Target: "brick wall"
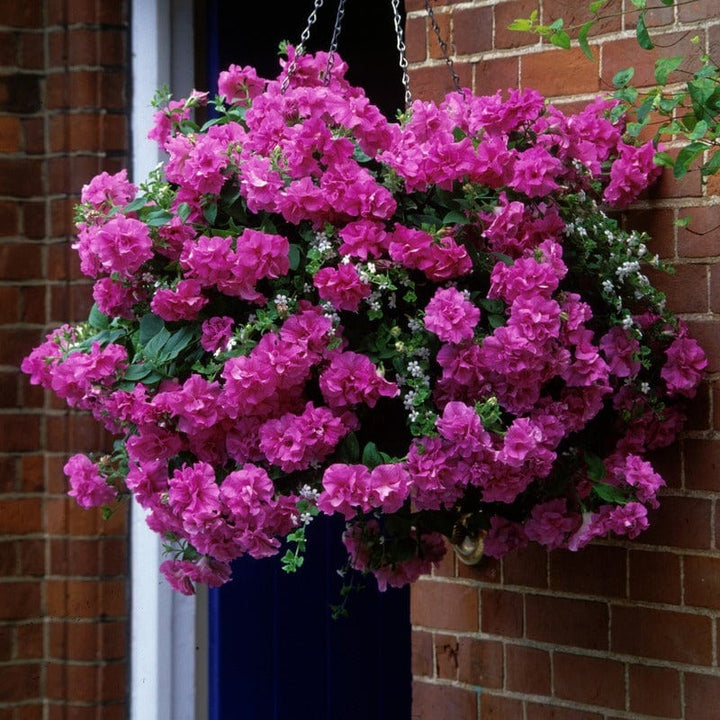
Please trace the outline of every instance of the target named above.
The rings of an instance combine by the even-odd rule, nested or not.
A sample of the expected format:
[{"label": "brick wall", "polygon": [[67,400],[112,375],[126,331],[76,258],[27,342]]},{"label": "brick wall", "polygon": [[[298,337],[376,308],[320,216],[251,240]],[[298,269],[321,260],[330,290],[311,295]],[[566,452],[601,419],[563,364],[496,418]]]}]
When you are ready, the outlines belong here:
[{"label": "brick wall", "polygon": [[125,518],[121,513],[106,524],[96,512],[82,511],[66,498],[62,466],[69,452],[101,448],[104,441],[93,421],[68,413],[61,404],[27,383],[16,366],[52,325],[83,318],[89,309],[90,288],[81,278],[71,245],[72,206],[83,183],[100,170],[116,171],[127,163],[127,1],[32,0],[0,4],[0,720],[116,720],[126,716],[126,557]]},{"label": "brick wall", "polygon": [[[631,542],[598,542],[577,554],[529,548],[499,562],[488,559],[475,569],[456,564],[452,555],[435,574],[418,582],[412,596],[414,693],[413,720],[591,720],[648,719],[717,720],[720,716],[720,677],[718,634],[720,607],[720,386],[717,379],[720,368],[720,211],[712,190],[702,189],[696,172],[677,183],[667,173],[656,190],[627,215],[627,222],[654,235],[654,249],[675,266],[676,274],[661,281],[673,310],[684,315],[709,356],[709,377],[693,406],[687,431],[679,443],[656,457],[656,465],[669,483],[650,531]],[[543,18],[584,18],[586,0],[433,0],[432,5],[444,36],[454,49],[455,66],[463,84],[484,95],[506,87],[533,87],[560,103],[577,103],[608,87],[616,70],[635,64],[637,81],[651,82],[655,57],[691,52],[691,38],[698,34],[701,47],[720,55],[720,21],[715,0],[702,0],[666,9],[656,0],[647,20],[659,50],[640,51],[632,33],[636,16],[617,14],[601,24],[594,36],[596,61],[589,62],[578,49],[559,51],[529,36],[506,30],[508,23],[542,5]],[[453,87],[425,14],[422,0],[406,0],[408,57],[415,96],[438,99]],[[690,214],[689,228],[677,230],[672,221]],[[622,0],[614,0],[609,7],[622,11]]]}]

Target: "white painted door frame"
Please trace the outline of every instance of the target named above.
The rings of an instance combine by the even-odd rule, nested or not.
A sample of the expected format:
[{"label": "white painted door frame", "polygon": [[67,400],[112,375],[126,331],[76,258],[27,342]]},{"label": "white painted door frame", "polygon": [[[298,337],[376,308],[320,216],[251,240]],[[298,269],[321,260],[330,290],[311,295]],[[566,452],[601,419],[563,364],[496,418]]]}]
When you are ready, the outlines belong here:
[{"label": "white painted door frame", "polygon": [[[132,503],[130,536],[131,553],[130,707],[130,720],[204,720],[207,715],[207,685],[205,677],[207,650],[204,631],[206,604],[199,598],[182,596],[172,591],[159,572],[158,567],[162,559],[161,540],[146,527],[143,509]],[[157,146],[146,138],[153,112],[150,103],[157,89],[168,84],[176,98],[185,96],[193,87],[194,52],[192,0],[131,0],[132,98],[131,102],[132,164],[134,182],[141,182],[161,159]]]}]

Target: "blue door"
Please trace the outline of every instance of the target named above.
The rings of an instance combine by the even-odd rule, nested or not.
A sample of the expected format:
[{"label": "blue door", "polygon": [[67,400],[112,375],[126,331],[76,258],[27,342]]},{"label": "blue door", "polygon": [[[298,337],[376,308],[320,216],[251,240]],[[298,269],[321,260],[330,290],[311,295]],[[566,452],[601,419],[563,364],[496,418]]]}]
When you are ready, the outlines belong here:
[{"label": "blue door", "polygon": [[[338,519],[318,518],[311,524],[305,564],[296,575],[284,574],[276,557],[260,561],[243,558],[233,564],[233,581],[209,594],[209,720],[409,720],[411,700],[409,590],[378,592],[373,578],[359,579],[365,587],[349,596],[348,616],[333,620],[329,606],[339,603],[342,580],[335,571],[346,563],[346,553],[340,539],[342,524]],[[197,22],[205,25],[206,48],[199,49],[211,92],[219,71],[231,63],[255,66],[260,76],[275,77],[279,69],[277,51],[280,41],[298,42],[313,0],[269,0],[265,2],[226,2],[211,0],[198,12]],[[390,0],[348,0],[338,52],[350,65],[349,81],[364,87],[371,100],[391,117],[402,104],[403,94],[397,57]],[[309,51],[328,48],[337,2],[327,0],[312,33]]]}]

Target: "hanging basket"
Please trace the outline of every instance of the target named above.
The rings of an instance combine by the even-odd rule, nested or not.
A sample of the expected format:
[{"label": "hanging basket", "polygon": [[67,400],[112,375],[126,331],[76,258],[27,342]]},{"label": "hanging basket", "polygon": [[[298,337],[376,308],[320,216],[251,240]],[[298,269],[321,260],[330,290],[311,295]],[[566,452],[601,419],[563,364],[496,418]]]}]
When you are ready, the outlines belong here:
[{"label": "hanging basket", "polygon": [[647,278],[644,268],[663,266],[641,233],[624,231],[605,209],[626,207],[657,175],[652,146],[627,145],[612,101],[599,99],[570,117],[529,89],[484,97],[454,91],[441,104],[415,101],[399,124],[388,122],[358,88],[348,85],[340,57],[329,70],[327,54],[295,56],[291,47],[285,73],[271,82],[257,77],[253,69],[232,66],[220,75],[217,117],[198,128],[191,113],[208,98],[161,99],[151,134],[169,158],[138,189],[124,173],[99,175],[83,188],[76,245],[83,272],[94,280],[95,305],[86,323],[58,328],[23,363],[23,371],[77,408],[88,411],[119,439],[110,456],[74,456],[66,464],[72,495],[83,506],[110,506],[131,494],[147,512],[147,523],[166,540],[169,556],[162,568],[175,589],[191,593],[195,582],[217,585],[229,579],[229,561],[245,553],[257,558],[280,553],[288,571],[301,566],[307,525],[318,513],[344,515],[350,566],[374,573],[381,588],[413,581],[439,559],[460,518],[472,530],[458,540],[460,558],[497,557],[530,542],[574,550],[607,533],[634,537],[646,527],[663,481],[644,456],[672,442],[682,425],[682,402],[694,395],[706,363],[703,353]]}]

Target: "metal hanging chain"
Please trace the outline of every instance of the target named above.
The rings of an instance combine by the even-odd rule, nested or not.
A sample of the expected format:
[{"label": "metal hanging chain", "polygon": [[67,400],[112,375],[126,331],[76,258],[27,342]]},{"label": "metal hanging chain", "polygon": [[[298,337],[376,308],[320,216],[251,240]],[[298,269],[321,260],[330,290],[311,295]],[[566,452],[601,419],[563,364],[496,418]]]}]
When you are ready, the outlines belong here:
[{"label": "metal hanging chain", "polygon": [[399,65],[402,72],[402,84],[404,88],[405,102],[406,109],[410,107],[412,100],[408,70],[408,64],[406,54],[406,46],[404,41],[401,17],[399,9],[399,0],[391,0],[394,18],[394,25],[396,36],[398,55],[399,53]]},{"label": "metal hanging chain", "polygon": [[339,0],[331,42],[328,54],[327,62],[324,79],[324,84],[328,85],[331,78],[331,72],[335,62],[335,54],[337,50],[343,17],[344,17],[345,7],[346,0]]},{"label": "metal hanging chain", "polygon": [[433,30],[437,38],[443,56],[453,80],[454,86],[457,92],[462,92],[462,90],[459,77],[455,71],[453,62],[449,54],[447,44],[444,40],[429,0],[423,0],[427,14],[430,19]]},{"label": "metal hanging chain", "polygon": [[310,37],[311,28],[317,20],[317,11],[322,7],[324,0],[314,0],[314,6],[308,17],[306,25],[301,34],[300,43],[295,49],[295,55],[288,65],[285,77],[282,82],[281,87],[281,94],[285,93],[289,85],[290,80],[297,68],[297,57],[305,53],[306,49],[306,44]]}]

